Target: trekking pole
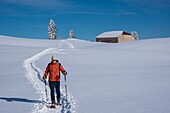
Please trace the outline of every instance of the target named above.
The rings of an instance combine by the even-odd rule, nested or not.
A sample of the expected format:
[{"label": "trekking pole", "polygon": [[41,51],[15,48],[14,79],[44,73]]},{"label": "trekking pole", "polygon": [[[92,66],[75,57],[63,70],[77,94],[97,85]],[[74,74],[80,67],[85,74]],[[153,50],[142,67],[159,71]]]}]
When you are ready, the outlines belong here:
[{"label": "trekking pole", "polygon": [[66,79],[66,75],[64,76],[65,82],[65,87],[66,97],[66,101],[67,99],[67,88]]},{"label": "trekking pole", "polygon": [[44,81],[45,85],[45,89],[46,97],[46,101],[48,101],[48,97],[47,90],[47,84],[46,80]]}]

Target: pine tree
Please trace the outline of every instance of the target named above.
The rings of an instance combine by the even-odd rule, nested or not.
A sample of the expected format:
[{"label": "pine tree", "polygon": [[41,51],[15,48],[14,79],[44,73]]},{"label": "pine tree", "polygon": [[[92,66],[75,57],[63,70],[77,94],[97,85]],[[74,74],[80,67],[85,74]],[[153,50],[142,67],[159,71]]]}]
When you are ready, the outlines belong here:
[{"label": "pine tree", "polygon": [[51,40],[55,40],[57,37],[57,33],[56,26],[53,20],[51,19],[49,23],[48,30],[49,39]]}]

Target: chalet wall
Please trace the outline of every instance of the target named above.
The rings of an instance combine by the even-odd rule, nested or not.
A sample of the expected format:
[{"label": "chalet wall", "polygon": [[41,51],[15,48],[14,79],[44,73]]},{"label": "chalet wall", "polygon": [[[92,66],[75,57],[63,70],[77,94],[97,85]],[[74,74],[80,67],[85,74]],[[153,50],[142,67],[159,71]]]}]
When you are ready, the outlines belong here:
[{"label": "chalet wall", "polygon": [[131,35],[122,35],[118,37],[118,42],[129,42],[135,40],[135,38]]},{"label": "chalet wall", "polygon": [[118,38],[117,37],[115,38],[96,38],[96,42],[102,42],[113,43],[117,43],[118,42]]}]

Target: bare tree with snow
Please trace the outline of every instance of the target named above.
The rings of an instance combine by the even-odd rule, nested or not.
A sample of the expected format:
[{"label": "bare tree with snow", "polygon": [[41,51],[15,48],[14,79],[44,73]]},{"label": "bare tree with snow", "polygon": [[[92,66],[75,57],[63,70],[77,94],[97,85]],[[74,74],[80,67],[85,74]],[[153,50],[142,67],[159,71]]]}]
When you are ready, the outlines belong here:
[{"label": "bare tree with snow", "polygon": [[57,37],[57,31],[56,26],[53,20],[51,19],[49,23],[48,30],[49,39],[51,40],[55,40]]},{"label": "bare tree with snow", "polygon": [[135,31],[131,31],[132,36],[134,36],[136,40],[139,40],[139,37],[137,32]]},{"label": "bare tree with snow", "polygon": [[75,34],[73,30],[70,30],[69,37],[71,39],[75,39]]}]

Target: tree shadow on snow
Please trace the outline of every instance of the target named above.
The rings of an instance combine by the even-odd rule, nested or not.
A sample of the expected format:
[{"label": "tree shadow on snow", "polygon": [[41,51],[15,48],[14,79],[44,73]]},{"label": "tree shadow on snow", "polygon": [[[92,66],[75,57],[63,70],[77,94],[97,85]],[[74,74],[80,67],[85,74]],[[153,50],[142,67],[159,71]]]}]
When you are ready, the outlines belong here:
[{"label": "tree shadow on snow", "polygon": [[42,103],[42,101],[38,100],[31,100],[24,98],[12,98],[0,97],[0,100],[4,100],[8,102],[13,102],[13,101],[17,102],[21,102],[32,103]]}]

